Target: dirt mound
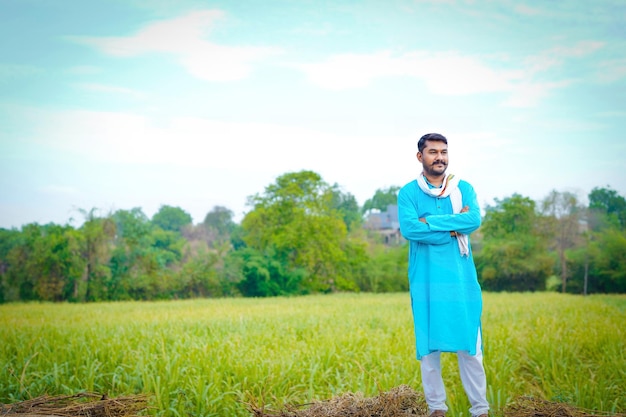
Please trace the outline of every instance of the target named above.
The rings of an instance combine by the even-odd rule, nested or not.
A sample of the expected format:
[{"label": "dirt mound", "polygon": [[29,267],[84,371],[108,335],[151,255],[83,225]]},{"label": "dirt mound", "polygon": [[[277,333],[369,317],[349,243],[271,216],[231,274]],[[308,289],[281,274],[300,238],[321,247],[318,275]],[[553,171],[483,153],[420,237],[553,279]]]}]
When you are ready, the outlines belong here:
[{"label": "dirt mound", "polygon": [[78,393],[80,394],[53,397],[45,395],[29,400],[7,405],[0,404],[0,417],[75,417],[79,416],[86,417],[135,417],[138,412],[147,408],[147,396],[133,396],[113,398],[109,398],[105,395],[92,393]]},{"label": "dirt mound", "polygon": [[[310,404],[298,405],[285,405],[284,408],[276,411],[268,410],[263,407],[248,405],[253,417],[387,417],[428,416],[428,407],[422,394],[405,385],[401,385],[377,396],[369,398],[365,398],[359,394],[348,393],[326,401],[316,401]],[[526,397],[521,397],[503,410],[493,411],[489,415],[508,417],[616,417],[626,417],[625,413],[613,414],[582,410],[567,404]]]}]

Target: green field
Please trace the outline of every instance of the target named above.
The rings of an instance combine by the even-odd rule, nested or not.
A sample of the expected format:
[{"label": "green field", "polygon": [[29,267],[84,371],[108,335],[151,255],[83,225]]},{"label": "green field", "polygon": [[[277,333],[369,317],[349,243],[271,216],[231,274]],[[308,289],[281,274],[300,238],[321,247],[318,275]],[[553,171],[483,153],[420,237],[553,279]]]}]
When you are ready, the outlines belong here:
[{"label": "green field", "polygon": [[[415,359],[411,313],[408,294],[339,294],[284,298],[246,299],[210,299],[161,302],[138,302],[83,304],[0,304],[0,403],[11,403],[43,395],[73,394],[82,391],[106,393],[110,396],[149,393],[155,414],[166,416],[250,416],[245,402],[265,403],[268,407],[326,399],[348,392],[360,392],[369,397],[405,383],[420,391],[419,363]],[[548,293],[484,293],[484,358],[492,407],[496,411],[523,394],[568,403],[582,408],[608,412],[626,411],[626,296],[577,296]],[[451,415],[467,415],[468,405],[460,383],[455,354],[442,355]]]}]

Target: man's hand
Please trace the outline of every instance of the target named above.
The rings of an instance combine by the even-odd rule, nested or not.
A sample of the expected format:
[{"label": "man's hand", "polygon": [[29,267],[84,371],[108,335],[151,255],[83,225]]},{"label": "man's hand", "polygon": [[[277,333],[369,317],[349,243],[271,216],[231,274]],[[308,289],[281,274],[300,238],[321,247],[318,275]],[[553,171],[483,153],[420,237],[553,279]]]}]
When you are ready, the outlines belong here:
[{"label": "man's hand", "polygon": [[[464,206],[460,211],[460,213],[464,213],[469,211],[469,206]],[[450,236],[453,237],[457,237],[457,232],[455,231],[450,231]]]}]

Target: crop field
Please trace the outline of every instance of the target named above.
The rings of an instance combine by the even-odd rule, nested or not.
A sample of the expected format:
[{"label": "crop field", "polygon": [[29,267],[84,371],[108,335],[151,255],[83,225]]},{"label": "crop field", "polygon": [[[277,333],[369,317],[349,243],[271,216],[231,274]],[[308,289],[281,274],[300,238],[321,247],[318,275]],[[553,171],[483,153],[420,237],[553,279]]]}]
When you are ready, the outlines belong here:
[{"label": "crop field", "polygon": [[[327,399],[349,392],[372,396],[405,383],[421,392],[419,365],[415,353],[409,295],[403,294],[342,294],[270,298],[204,299],[179,301],[76,304],[29,303],[0,305],[0,403],[12,403],[43,395],[73,394],[82,391],[104,393],[113,396],[145,393],[150,395],[150,413],[162,416],[251,416],[247,404],[264,404],[269,408]],[[604,412],[624,412],[626,405],[626,295],[575,296],[552,293],[485,293],[483,320],[484,357],[488,380],[488,399],[496,412],[519,397],[527,395]],[[455,354],[443,354],[442,359],[451,415],[468,415],[468,405],[459,378]]]}]

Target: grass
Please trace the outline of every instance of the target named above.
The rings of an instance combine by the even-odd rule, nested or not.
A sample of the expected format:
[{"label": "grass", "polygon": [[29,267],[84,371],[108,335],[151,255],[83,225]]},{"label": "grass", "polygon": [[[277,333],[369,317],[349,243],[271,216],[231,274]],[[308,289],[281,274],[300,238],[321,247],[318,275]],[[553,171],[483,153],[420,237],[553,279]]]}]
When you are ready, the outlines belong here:
[{"label": "grass", "polygon": [[[0,306],[0,402],[11,403],[47,393],[51,395],[72,394],[82,391],[107,393],[111,396],[150,393],[155,414],[162,416],[250,416],[245,402],[263,403],[275,408],[287,403],[306,403],[316,399],[326,399],[348,392],[360,392],[369,397],[405,383],[421,391],[419,364],[416,359],[408,294],[337,294],[333,295],[261,299],[229,299],[81,304],[12,304]],[[521,395],[530,395],[554,401],[564,401],[582,408],[607,412],[626,411],[626,296],[577,296],[548,293],[485,294],[483,320],[485,361],[492,409],[500,409]],[[468,404],[460,382],[455,354],[444,354],[442,359],[451,415],[467,415]]]}]

